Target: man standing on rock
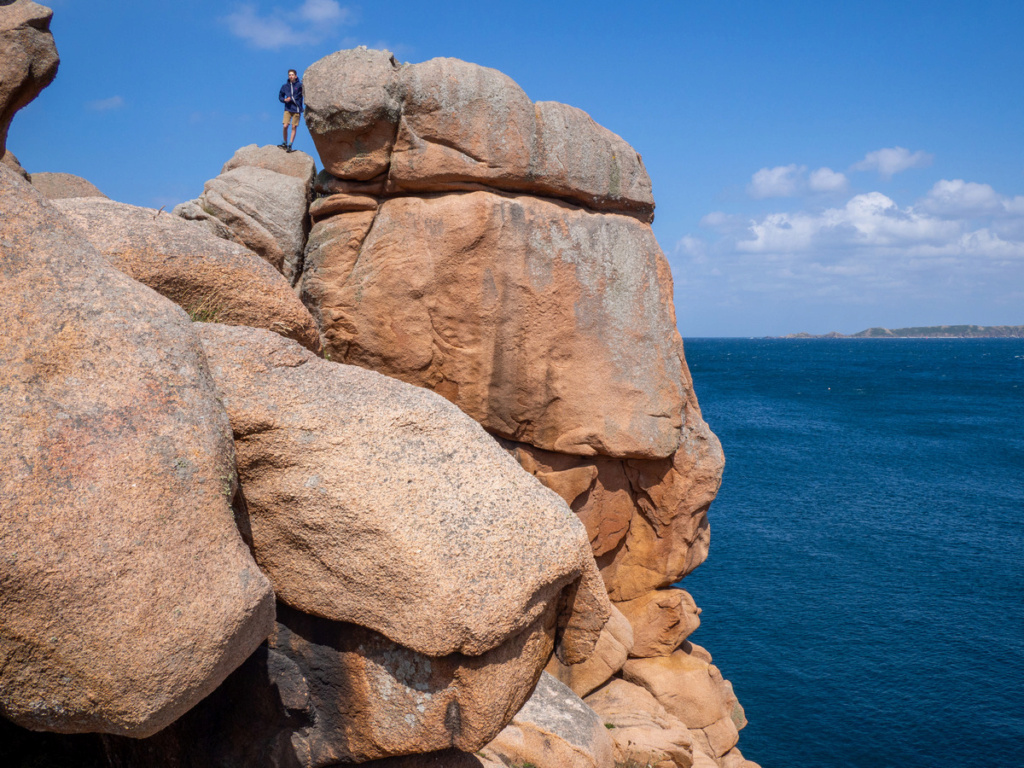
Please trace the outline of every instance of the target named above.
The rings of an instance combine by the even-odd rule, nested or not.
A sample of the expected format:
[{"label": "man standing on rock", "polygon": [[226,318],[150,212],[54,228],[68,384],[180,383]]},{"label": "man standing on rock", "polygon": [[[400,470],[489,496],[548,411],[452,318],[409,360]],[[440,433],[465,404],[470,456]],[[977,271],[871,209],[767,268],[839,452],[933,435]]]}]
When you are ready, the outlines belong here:
[{"label": "man standing on rock", "polygon": [[[279,147],[289,152],[293,151],[292,145],[294,142],[303,107],[303,85],[297,74],[297,70],[291,69],[288,73],[288,80],[281,88],[279,92],[279,101],[284,104],[283,135],[283,140]],[[291,140],[288,139],[288,129],[291,124]]]}]

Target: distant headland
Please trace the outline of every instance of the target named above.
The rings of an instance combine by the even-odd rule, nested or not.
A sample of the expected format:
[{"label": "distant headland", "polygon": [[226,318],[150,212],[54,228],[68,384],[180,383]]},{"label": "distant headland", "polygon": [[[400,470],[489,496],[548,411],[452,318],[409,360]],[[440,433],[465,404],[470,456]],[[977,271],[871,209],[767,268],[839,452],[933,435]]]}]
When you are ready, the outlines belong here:
[{"label": "distant headland", "polygon": [[780,338],[802,339],[825,338],[1024,338],[1024,325],[1010,326],[943,325],[939,326],[912,327],[893,329],[874,327],[849,335],[833,332],[821,335],[814,335],[806,333],[789,334]]}]

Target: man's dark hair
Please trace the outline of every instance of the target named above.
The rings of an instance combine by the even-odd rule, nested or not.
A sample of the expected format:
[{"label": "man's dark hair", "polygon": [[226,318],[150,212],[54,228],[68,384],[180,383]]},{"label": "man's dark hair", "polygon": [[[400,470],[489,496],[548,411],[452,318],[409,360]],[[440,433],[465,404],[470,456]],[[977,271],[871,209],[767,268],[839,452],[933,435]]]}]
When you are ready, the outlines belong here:
[{"label": "man's dark hair", "polygon": [[289,75],[293,73],[297,75],[297,70],[293,69],[289,69],[288,71]]}]

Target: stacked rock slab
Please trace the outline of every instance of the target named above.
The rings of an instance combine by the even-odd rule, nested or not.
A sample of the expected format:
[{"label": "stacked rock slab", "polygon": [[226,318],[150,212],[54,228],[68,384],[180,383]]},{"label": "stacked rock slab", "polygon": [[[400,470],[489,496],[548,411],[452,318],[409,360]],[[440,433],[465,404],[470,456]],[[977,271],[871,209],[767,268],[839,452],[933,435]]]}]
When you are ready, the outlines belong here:
[{"label": "stacked rock slab", "polygon": [[200,223],[188,221],[164,212],[96,198],[60,199],[56,204],[80,229],[96,249],[114,266],[178,304],[195,320],[265,328],[297,341],[316,353],[320,352],[319,336],[309,312],[298,299],[287,280],[267,262],[243,246],[217,237]]},{"label": "stacked rock slab", "polygon": [[223,167],[220,174],[207,182],[199,198],[178,205],[172,213],[186,219],[203,222],[219,237],[238,243],[261,256],[294,285],[301,271],[301,261],[309,228],[308,210],[315,171],[314,159],[302,152],[288,153],[278,147],[249,145],[240,149]]},{"label": "stacked rock slab", "polygon": [[[671,586],[704,561],[708,546],[707,509],[718,490],[724,462],[720,444],[701,417],[676,326],[670,270],[650,228],[655,203],[641,158],[627,143],[571,106],[532,102],[514,82],[500,72],[453,59],[399,65],[388,52],[359,49],[334,53],[310,67],[305,77],[307,121],[325,169],[318,177],[301,282],[302,297],[319,326],[326,355],[438,392],[474,418],[530,473],[561,496],[583,521],[609,596],[624,609],[605,629],[595,657],[575,671],[554,663],[549,669],[583,696],[635,661],[674,659],[699,621],[692,598]],[[715,688],[720,716],[711,724],[673,716],[671,732],[693,728],[701,735],[689,741],[693,759],[724,765],[736,760],[725,718],[732,691],[723,682]],[[655,699],[684,700],[691,680],[676,663],[651,672]],[[679,738],[662,739],[661,760],[688,766]]]}]

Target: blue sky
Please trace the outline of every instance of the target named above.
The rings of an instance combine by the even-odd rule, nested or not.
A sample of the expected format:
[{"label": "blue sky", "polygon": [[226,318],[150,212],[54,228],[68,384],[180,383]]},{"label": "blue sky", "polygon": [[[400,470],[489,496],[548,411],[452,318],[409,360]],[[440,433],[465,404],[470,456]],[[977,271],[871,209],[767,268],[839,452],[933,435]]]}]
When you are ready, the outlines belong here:
[{"label": "blue sky", "polygon": [[[643,153],[658,204],[655,232],[673,267],[680,329],[684,336],[761,335],[948,323],[1023,324],[1024,313],[1024,3],[1003,1],[831,2],[704,0],[653,3],[563,2],[344,3],[339,0],[154,3],[54,0],[53,29],[62,61],[56,82],[15,118],[7,145],[30,171],[65,171],[86,177],[112,198],[153,208],[193,198],[239,145],[280,142],[278,89],[290,66],[302,70],[327,53],[360,44],[389,48],[405,62],[449,55],[503,70],[535,100],[559,100],[581,107]],[[313,152],[304,127],[296,146]]]}]

